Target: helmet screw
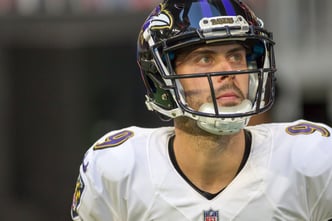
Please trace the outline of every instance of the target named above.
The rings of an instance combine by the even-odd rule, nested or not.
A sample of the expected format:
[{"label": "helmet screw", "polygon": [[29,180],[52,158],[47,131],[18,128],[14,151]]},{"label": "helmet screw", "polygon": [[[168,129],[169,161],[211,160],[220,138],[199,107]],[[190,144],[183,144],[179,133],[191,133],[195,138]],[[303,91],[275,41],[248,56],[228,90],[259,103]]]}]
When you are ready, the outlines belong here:
[{"label": "helmet screw", "polygon": [[168,100],[168,97],[166,93],[165,93],[161,95],[161,99],[164,101]]}]

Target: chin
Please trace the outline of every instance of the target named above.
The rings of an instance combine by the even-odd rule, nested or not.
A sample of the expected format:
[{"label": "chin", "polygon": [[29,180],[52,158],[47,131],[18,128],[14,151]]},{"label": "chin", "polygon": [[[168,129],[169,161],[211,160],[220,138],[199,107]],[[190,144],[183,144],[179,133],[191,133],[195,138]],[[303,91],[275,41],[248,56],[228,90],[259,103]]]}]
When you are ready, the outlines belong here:
[{"label": "chin", "polygon": [[185,132],[186,133],[196,136],[218,136],[213,134],[212,134],[198,127],[196,120],[190,119],[192,118],[182,116],[182,117],[175,118],[174,120],[176,128],[177,128]]},{"label": "chin", "polygon": [[238,101],[238,100],[236,101],[224,101],[218,102],[218,106],[225,107],[230,107],[239,105],[242,101]]}]

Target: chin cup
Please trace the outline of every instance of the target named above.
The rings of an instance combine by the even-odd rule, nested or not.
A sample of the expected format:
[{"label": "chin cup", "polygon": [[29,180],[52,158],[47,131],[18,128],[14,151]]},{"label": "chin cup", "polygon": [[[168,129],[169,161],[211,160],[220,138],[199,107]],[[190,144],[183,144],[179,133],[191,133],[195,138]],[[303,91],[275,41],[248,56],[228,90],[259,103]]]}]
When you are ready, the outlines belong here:
[{"label": "chin cup", "polygon": [[246,99],[242,101],[239,105],[228,107],[222,107],[218,106],[218,113],[216,114],[215,109],[213,103],[204,103],[198,110],[205,113],[214,114],[221,116],[221,117],[215,117],[199,116],[197,120],[197,125],[202,129],[210,133],[218,135],[227,135],[236,133],[246,126],[249,122],[250,116],[242,117],[232,117],[222,118],[222,114],[223,115],[235,114],[240,113],[246,113],[252,109],[252,105],[251,101]]}]

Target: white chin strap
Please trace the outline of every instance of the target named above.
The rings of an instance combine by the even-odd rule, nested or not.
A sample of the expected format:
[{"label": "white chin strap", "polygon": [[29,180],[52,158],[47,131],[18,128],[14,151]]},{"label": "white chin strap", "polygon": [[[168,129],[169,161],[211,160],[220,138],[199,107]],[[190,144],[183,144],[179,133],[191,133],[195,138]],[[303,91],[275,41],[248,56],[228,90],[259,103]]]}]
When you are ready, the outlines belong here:
[{"label": "white chin strap", "polygon": [[[211,117],[199,116],[197,120],[197,125],[202,129],[210,133],[217,135],[228,135],[233,134],[238,132],[247,125],[250,118],[250,116],[245,117],[223,118],[215,118]],[[252,102],[246,99],[242,101],[239,105],[228,107],[222,107],[218,106],[219,114],[229,114],[244,113],[250,111],[252,108]],[[199,109],[200,112],[209,113],[214,114],[215,112],[213,103],[204,103]]]}]

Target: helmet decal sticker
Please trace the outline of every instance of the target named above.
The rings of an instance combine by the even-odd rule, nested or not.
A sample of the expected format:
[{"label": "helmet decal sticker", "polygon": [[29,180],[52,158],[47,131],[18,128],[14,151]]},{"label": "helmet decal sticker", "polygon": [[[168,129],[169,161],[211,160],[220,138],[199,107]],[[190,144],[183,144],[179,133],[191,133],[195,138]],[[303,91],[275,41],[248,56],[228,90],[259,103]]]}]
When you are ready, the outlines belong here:
[{"label": "helmet decal sticker", "polygon": [[165,11],[165,6],[164,4],[160,4],[158,8],[155,11],[155,13],[149,17],[143,26],[144,28],[144,30],[150,27],[151,31],[152,30],[171,29],[173,25],[173,19],[170,13],[166,9]]}]

